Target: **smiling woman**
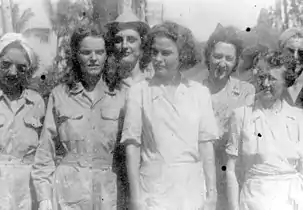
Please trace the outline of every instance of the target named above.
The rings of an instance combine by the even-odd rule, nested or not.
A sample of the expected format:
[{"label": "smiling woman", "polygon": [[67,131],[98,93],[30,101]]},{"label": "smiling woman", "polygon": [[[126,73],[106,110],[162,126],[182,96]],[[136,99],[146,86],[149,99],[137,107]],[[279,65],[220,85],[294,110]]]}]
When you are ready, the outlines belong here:
[{"label": "smiling woman", "polygon": [[[264,209],[276,209],[295,210],[303,208],[303,203],[301,198],[303,195],[302,168],[303,152],[302,136],[303,118],[302,111],[297,108],[291,106],[285,101],[283,93],[286,89],[285,76],[286,66],[288,61],[281,52],[272,52],[262,55],[256,65],[257,90],[256,101],[254,105],[238,108],[231,114],[229,129],[229,135],[226,151],[228,155],[227,170],[227,176],[229,204],[229,209],[253,210]],[[239,174],[241,178],[237,182],[236,178]],[[238,171],[236,166],[239,164]]]},{"label": "smiling woman", "polygon": [[[218,137],[217,128],[212,108],[210,94],[207,88],[198,83],[188,80],[182,75],[181,71],[195,64],[195,48],[193,36],[190,30],[174,22],[167,22],[153,27],[147,38],[148,44],[146,49],[151,58],[155,71],[155,76],[150,80],[146,80],[136,84],[129,89],[126,105],[125,116],[121,142],[126,146],[127,168],[130,186],[132,209],[136,210],[163,209],[171,210],[180,209],[214,209],[216,203],[215,172],[213,143]],[[204,189],[204,171],[207,191]]]}]

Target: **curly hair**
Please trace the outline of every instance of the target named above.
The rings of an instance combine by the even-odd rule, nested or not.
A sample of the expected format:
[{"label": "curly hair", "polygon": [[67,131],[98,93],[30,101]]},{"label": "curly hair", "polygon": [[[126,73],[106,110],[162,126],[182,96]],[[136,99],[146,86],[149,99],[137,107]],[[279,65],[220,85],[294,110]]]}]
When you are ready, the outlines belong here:
[{"label": "curly hair", "polygon": [[31,60],[27,52],[20,43],[19,41],[15,41],[9,44],[4,48],[0,54],[0,57],[4,56],[7,52],[10,49],[15,48],[21,50],[25,56],[27,60],[30,64],[29,68],[27,69],[26,76],[26,80],[25,80],[23,85],[24,87],[28,87],[30,84],[30,80],[35,72],[38,70],[39,66],[39,56],[35,53],[33,53],[33,60]]},{"label": "curly hair", "polygon": [[[78,58],[79,48],[80,50],[82,40],[86,39],[85,38],[90,36],[103,38],[105,42],[105,47],[107,50],[108,41],[106,38],[105,34],[100,25],[92,23],[86,25],[82,25],[76,28],[72,34],[70,40],[69,49],[66,49],[67,61],[67,72],[65,76],[63,77],[62,82],[67,84],[69,88],[73,88],[75,84],[80,81],[82,76],[80,64]],[[106,59],[102,75],[102,78],[106,83],[109,87],[108,71],[109,73],[108,68],[107,59]]]},{"label": "curly hair", "polygon": [[210,66],[210,56],[215,47],[217,43],[222,42],[232,44],[236,49],[236,63],[234,68],[233,71],[235,71],[239,63],[240,57],[242,53],[243,50],[242,41],[239,37],[237,31],[234,27],[228,26],[230,27],[222,27],[214,32],[212,33],[207,42],[206,47],[204,52],[205,62],[205,63],[209,70]]},{"label": "curly hair", "polygon": [[151,50],[154,39],[158,36],[163,36],[168,38],[175,42],[179,53],[180,70],[186,70],[191,68],[201,61],[202,56],[198,49],[197,42],[192,34],[191,30],[179,24],[169,21],[164,22],[164,23],[154,26],[151,30],[147,37],[147,41],[144,47],[144,55],[146,59],[151,57]]},{"label": "curly hair", "polygon": [[293,55],[286,54],[284,53],[280,50],[275,50],[273,51],[269,51],[260,53],[255,59],[254,62],[254,66],[256,66],[257,62],[261,59],[265,60],[268,65],[272,68],[281,68],[283,65],[285,68],[284,74],[283,76],[285,84],[287,88],[293,85],[298,76],[302,73],[302,69],[298,72],[296,72],[296,60]]}]

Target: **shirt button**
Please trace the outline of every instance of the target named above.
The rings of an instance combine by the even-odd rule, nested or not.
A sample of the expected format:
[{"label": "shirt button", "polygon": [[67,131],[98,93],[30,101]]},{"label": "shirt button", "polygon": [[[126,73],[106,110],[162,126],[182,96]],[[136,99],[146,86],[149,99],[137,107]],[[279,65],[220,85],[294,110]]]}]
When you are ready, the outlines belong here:
[{"label": "shirt button", "polygon": [[93,126],[92,129],[95,130],[95,126]]}]

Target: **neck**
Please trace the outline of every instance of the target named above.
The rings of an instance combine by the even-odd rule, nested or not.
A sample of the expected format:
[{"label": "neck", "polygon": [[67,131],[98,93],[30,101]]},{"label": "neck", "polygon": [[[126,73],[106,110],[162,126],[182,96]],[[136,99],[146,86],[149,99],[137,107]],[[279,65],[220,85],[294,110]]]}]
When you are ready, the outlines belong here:
[{"label": "neck", "polygon": [[101,77],[102,76],[96,76],[92,77],[88,76],[83,78],[82,78],[81,82],[82,84],[86,91],[87,90],[89,92],[93,91],[95,88],[98,82],[100,81]]},{"label": "neck", "polygon": [[223,89],[227,84],[227,83],[229,79],[229,77],[224,78],[222,79],[218,79],[210,75],[209,78],[210,84],[211,82],[212,92],[215,93],[216,93]]},{"label": "neck", "polygon": [[264,109],[270,111],[280,111],[282,107],[282,100],[280,99],[276,99],[274,100],[262,101],[261,99],[261,104]]},{"label": "neck", "polygon": [[24,90],[24,88],[20,85],[18,85],[14,87],[8,87],[4,85],[2,85],[0,84],[1,89],[6,96],[12,101],[16,100],[20,98]]},{"label": "neck", "polygon": [[124,79],[129,77],[134,78],[138,75],[140,71],[139,64],[138,62],[131,63],[121,62],[120,64],[121,74],[123,74],[122,76]]},{"label": "neck", "polygon": [[158,77],[158,78],[161,82],[162,83],[166,85],[173,86],[178,86],[180,84],[182,75],[181,74],[179,71],[175,71],[172,75],[170,75],[167,77]]}]

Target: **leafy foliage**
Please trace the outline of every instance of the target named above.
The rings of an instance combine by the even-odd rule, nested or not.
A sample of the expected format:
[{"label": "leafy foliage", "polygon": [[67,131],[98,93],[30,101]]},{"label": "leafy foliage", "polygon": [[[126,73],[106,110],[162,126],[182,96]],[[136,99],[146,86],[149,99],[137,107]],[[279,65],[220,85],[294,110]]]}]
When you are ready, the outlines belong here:
[{"label": "leafy foliage", "polygon": [[28,37],[33,35],[40,39],[41,42],[48,42],[51,31],[51,29],[47,28],[40,27],[32,28],[26,28],[27,23],[32,19],[35,15],[31,9],[31,8],[26,9],[21,15],[20,13],[20,9],[18,4],[13,4],[12,7],[12,20],[13,28],[14,32],[18,33],[22,33],[24,36]]}]

